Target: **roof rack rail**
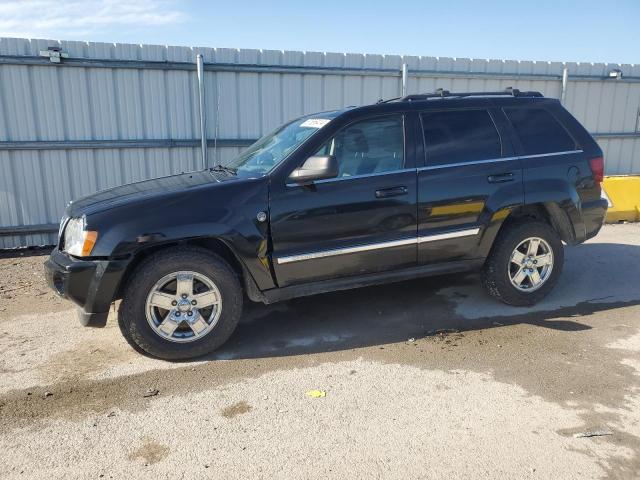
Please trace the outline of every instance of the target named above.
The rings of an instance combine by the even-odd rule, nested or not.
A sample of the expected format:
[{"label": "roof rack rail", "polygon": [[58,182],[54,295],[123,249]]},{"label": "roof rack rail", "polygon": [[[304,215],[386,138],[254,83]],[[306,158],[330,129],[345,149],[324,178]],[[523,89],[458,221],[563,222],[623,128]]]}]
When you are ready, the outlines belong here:
[{"label": "roof rack rail", "polygon": [[413,94],[393,99],[387,100],[387,102],[396,101],[402,101],[406,102],[426,100],[440,98],[458,98],[476,96],[480,97],[495,96],[529,97],[543,97],[542,93],[535,91],[521,91],[512,87],[509,87],[502,91],[486,92],[452,92],[439,88],[434,93],[428,94]]}]

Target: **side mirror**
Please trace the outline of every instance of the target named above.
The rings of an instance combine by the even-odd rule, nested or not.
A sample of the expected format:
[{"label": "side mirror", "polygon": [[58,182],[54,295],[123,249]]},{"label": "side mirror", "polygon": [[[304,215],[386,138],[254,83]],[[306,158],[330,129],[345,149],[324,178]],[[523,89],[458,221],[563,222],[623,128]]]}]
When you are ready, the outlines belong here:
[{"label": "side mirror", "polygon": [[339,172],[338,163],[335,156],[311,156],[304,163],[290,174],[289,179],[294,182],[303,184],[306,183],[310,183],[317,180],[328,179],[337,177]]}]

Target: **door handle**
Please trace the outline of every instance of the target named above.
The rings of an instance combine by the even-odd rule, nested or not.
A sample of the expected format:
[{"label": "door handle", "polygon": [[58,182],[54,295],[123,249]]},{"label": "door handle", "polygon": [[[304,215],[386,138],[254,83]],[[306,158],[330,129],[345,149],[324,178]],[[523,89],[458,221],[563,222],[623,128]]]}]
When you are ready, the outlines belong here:
[{"label": "door handle", "polygon": [[376,190],[375,193],[376,198],[386,198],[396,196],[404,195],[408,193],[407,187],[403,186],[399,186],[395,187],[387,188],[384,189]]},{"label": "door handle", "polygon": [[514,180],[514,174],[511,172],[507,172],[509,173],[504,173],[492,175],[488,175],[487,179],[489,183],[498,183],[509,182]]}]

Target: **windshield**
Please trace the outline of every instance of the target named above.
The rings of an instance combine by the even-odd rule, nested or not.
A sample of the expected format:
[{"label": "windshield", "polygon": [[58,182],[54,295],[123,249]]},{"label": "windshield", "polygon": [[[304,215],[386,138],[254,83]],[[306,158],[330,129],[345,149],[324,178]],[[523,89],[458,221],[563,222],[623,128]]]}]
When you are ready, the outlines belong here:
[{"label": "windshield", "polygon": [[232,170],[239,176],[257,176],[264,175],[276,166],[313,134],[328,123],[339,113],[337,111],[299,118],[278,128],[260,139],[237,157],[223,165],[223,167]]}]

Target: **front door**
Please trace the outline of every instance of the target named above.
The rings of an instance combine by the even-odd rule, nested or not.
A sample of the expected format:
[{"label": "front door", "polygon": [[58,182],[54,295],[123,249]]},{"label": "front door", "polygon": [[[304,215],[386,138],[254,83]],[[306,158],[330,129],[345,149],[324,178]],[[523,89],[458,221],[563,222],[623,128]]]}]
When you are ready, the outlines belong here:
[{"label": "front door", "polygon": [[273,263],[279,287],[314,281],[376,272],[417,265],[416,228],[417,170],[407,160],[403,114],[374,117],[358,121],[344,127],[315,154],[336,156],[339,164],[338,178],[317,181],[311,185],[304,186],[292,183],[284,185],[272,185],[270,204],[271,232],[273,248]]},{"label": "front door", "polygon": [[478,250],[484,230],[505,211],[500,208],[523,204],[523,189],[521,160],[515,156],[509,139],[499,133],[506,131],[500,127],[506,121],[500,110],[476,109],[429,111],[421,114],[425,151],[425,166],[419,169],[418,220],[418,238],[419,262],[423,264],[475,259],[481,256]]}]

